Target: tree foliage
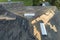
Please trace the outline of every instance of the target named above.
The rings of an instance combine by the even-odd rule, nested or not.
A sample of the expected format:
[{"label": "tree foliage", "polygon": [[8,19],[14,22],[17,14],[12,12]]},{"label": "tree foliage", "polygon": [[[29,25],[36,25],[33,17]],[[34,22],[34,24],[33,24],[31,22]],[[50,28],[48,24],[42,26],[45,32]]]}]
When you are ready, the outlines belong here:
[{"label": "tree foliage", "polygon": [[[57,6],[60,10],[60,0],[45,0],[45,2],[49,2],[52,6]],[[44,0],[33,0],[33,5],[36,6],[44,2],[42,1]]]},{"label": "tree foliage", "polygon": [[47,1],[53,6],[57,6],[60,10],[60,0],[45,0]]}]

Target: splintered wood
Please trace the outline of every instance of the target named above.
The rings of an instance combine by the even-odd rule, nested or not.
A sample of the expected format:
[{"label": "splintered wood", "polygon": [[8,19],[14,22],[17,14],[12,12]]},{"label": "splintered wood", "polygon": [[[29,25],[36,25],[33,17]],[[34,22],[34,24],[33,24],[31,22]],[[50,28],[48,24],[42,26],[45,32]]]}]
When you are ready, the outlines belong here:
[{"label": "splintered wood", "polygon": [[46,24],[50,25],[50,28],[55,32],[57,32],[57,29],[55,25],[51,25],[51,23],[50,22]]},{"label": "splintered wood", "polygon": [[45,23],[43,24],[45,24],[53,17],[55,13],[51,10],[46,13],[42,15],[31,21],[31,24],[33,24],[41,20]]},{"label": "splintered wood", "polygon": [[2,16],[0,16],[0,20],[15,20],[17,18],[8,17],[4,16],[6,17]]},{"label": "splintered wood", "polygon": [[35,25],[33,26],[34,28],[34,37],[35,35],[37,39],[40,40],[41,40],[41,35],[39,31],[37,29]]},{"label": "splintered wood", "polygon": [[[47,24],[49,20],[53,17],[55,13],[51,10],[48,11],[44,14],[31,21],[31,23],[32,25],[40,21],[41,20],[45,23],[43,24]],[[38,40],[41,40],[41,35],[39,31],[37,30],[35,25],[33,26],[34,28],[34,37],[35,35],[37,39],[38,37]],[[49,24],[51,29],[53,29],[56,33],[57,31],[57,30],[55,26],[52,27],[51,24]]]},{"label": "splintered wood", "polygon": [[[50,12],[46,12],[50,14],[46,15],[43,14],[41,17],[41,19],[44,23],[45,25],[54,15],[54,14]],[[53,12],[53,11],[52,10],[52,12]]]}]

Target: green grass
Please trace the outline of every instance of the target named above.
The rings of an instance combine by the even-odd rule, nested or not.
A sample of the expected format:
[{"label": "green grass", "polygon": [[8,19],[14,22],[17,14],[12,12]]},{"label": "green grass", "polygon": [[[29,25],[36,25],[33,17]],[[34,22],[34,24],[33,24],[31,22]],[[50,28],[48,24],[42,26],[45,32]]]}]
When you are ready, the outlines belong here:
[{"label": "green grass", "polygon": [[[10,0],[14,2],[19,1],[23,1],[24,3],[24,5],[29,6],[31,6],[33,4],[32,0]],[[8,2],[8,0],[0,0],[0,2]]]},{"label": "green grass", "polygon": [[8,0],[0,0],[0,2],[6,2]]}]

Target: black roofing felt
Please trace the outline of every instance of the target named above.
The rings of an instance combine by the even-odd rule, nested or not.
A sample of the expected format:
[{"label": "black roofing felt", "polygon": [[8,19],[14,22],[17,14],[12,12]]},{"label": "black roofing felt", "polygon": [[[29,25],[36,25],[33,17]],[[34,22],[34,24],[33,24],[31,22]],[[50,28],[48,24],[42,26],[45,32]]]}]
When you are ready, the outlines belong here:
[{"label": "black roofing felt", "polygon": [[[0,5],[0,15],[3,15],[4,16],[4,15],[8,17],[9,16],[9,17],[16,17],[16,20],[0,20],[0,40],[36,40],[37,38],[34,37],[33,35],[33,31],[30,32],[30,30],[33,30],[33,27],[32,28],[29,26],[29,21],[27,19],[23,18],[24,17],[19,16],[12,13],[10,12],[1,5]],[[8,13],[5,15],[6,12]],[[23,22],[23,20],[25,21]],[[24,23],[24,24],[23,24]]]}]

